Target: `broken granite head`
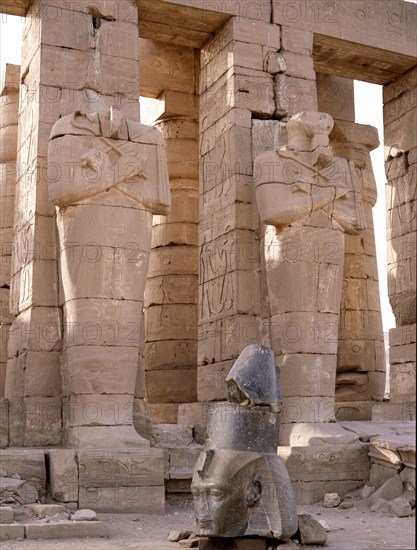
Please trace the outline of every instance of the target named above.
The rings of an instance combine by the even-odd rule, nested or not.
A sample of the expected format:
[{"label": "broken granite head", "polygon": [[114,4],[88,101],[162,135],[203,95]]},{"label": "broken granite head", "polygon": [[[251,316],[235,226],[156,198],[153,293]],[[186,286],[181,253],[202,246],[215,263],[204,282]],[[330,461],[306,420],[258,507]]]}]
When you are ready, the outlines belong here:
[{"label": "broken granite head", "polygon": [[276,368],[273,353],[269,348],[259,345],[249,345],[239,356],[227,377],[228,401],[209,404],[208,417],[208,438],[195,466],[191,488],[193,495],[197,529],[199,535],[213,537],[227,537],[258,536],[287,540],[297,531],[298,521],[295,500],[288,474],[284,464],[277,454],[279,430],[279,414],[281,398],[279,387],[279,372]]}]

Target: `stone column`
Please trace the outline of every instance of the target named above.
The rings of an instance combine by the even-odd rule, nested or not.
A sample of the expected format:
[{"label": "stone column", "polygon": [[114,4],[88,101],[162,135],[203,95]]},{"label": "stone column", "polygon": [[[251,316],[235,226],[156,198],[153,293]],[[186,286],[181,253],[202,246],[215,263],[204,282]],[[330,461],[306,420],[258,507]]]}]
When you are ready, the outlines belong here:
[{"label": "stone column", "polygon": [[372,406],[375,401],[383,401],[385,386],[385,354],[376,257],[374,228],[372,210],[377,198],[377,190],[369,152],[380,145],[376,129],[368,125],[355,124],[353,80],[326,75],[318,75],[318,109],[332,115],[335,121],[334,128],[330,136],[330,145],[336,156],[350,159],[354,161],[361,188],[367,227],[361,234],[356,236],[345,234],[344,240],[345,244],[344,268],[337,356],[338,360],[336,380],[336,416],[338,420],[370,420],[372,416]]},{"label": "stone column", "polygon": [[7,346],[10,327],[13,317],[10,311],[9,301],[11,270],[11,259],[13,244],[14,206],[16,179],[16,163],[17,149],[19,93],[20,66],[8,64],[4,68],[1,78],[0,99],[0,232],[1,238],[0,247],[0,328],[1,340],[0,363],[0,398],[4,396],[7,358]]},{"label": "stone column", "polygon": [[[145,293],[146,340],[144,357],[146,373],[146,396],[153,424],[171,424],[177,422],[179,404],[197,401],[197,307],[198,285],[198,128],[198,78],[199,72],[198,51],[188,47],[140,39],[141,76],[141,92],[157,96],[156,100],[142,116],[142,122],[154,125],[163,135],[166,143],[172,204],[169,217],[155,216],[153,220],[153,231],[149,273]],[[178,78],[173,78],[175,73],[178,67]],[[154,66],[162,67],[155,73]]]},{"label": "stone column", "polygon": [[9,409],[8,400],[4,398],[5,392],[5,383],[8,353],[7,352],[10,327],[14,317],[10,310],[9,300],[10,296],[11,261],[13,246],[14,218],[14,205],[16,181],[16,164],[17,148],[20,66],[7,64],[1,76],[0,89],[0,447],[6,447],[9,442]]},{"label": "stone column", "polygon": [[416,367],[415,359],[416,355],[416,245],[417,133],[417,107],[415,90],[417,85],[417,69],[415,68],[384,87],[383,95],[384,105],[384,132],[387,182],[386,193],[388,251],[388,290],[390,302],[395,316],[396,328],[390,330],[389,340],[390,344],[390,401],[397,406],[390,413],[400,420],[415,418]]},{"label": "stone column", "polygon": [[280,46],[280,30],[278,26],[258,21],[251,21],[241,17],[232,19],[223,26],[203,51],[201,60],[200,135],[200,251],[199,282],[198,395],[199,402],[226,399],[226,377],[235,359],[248,344],[259,343],[267,339],[267,330],[262,331],[260,296],[260,240],[259,225],[252,182],[253,169],[252,154],[252,118],[271,118],[276,111],[273,74],[266,69],[269,63],[273,65]]},{"label": "stone column", "polygon": [[47,147],[51,128],[58,118],[78,109],[94,113],[98,93],[106,104],[118,103],[129,118],[138,120],[138,95],[137,13],[135,4],[127,0],[95,3],[93,8],[83,2],[68,3],[68,10],[62,3],[48,0],[35,0],[28,9],[23,36],[23,51],[21,71],[22,93],[19,116],[18,169],[16,201],[14,251],[12,263],[11,310],[17,317],[12,326],[9,342],[9,357],[6,380],[6,392],[10,405],[10,443],[17,446],[44,445],[58,445],[62,434],[60,355],[62,336],[62,318],[60,306],[57,263],[58,251],[55,222],[55,209],[47,196],[47,171]]}]

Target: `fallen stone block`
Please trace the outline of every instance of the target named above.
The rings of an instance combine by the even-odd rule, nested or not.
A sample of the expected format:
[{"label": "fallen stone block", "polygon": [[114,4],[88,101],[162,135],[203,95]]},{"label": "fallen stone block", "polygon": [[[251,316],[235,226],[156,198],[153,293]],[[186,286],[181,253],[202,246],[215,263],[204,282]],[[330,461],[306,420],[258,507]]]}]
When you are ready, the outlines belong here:
[{"label": "fallen stone block", "polygon": [[336,493],[328,493],[324,495],[324,497],[323,506],[327,508],[331,508],[340,506],[341,501],[340,496]]},{"label": "fallen stone block", "polygon": [[13,522],[14,518],[14,512],[12,507],[5,506],[1,506],[3,507],[0,507],[0,524],[9,524]]},{"label": "fallen stone block", "polygon": [[109,535],[107,526],[103,523],[98,521],[94,522],[88,521],[83,522],[78,522],[57,523],[41,524],[29,524],[25,525],[26,533],[26,538],[31,539],[50,539],[73,538],[108,538]]},{"label": "fallen stone block", "polygon": [[354,503],[353,502],[348,500],[345,500],[341,502],[339,506],[340,509],[350,509],[354,507]]},{"label": "fallen stone block", "polygon": [[365,484],[366,485],[362,488],[361,495],[364,499],[368,498],[374,493],[376,489],[373,485],[369,485]]},{"label": "fallen stone block", "polygon": [[74,521],[96,521],[98,520],[96,512],[92,510],[88,509],[80,509],[82,510],[77,510],[72,517],[73,522]]},{"label": "fallen stone block", "polygon": [[58,514],[62,514],[67,513],[66,508],[60,505],[50,504],[29,504],[22,506],[27,514],[39,519],[42,519],[54,516]]},{"label": "fallen stone block", "polygon": [[398,498],[393,500],[390,504],[390,508],[393,513],[398,517],[407,517],[412,515],[412,509],[409,502],[406,499],[402,498]]},{"label": "fallen stone block", "polygon": [[189,539],[184,539],[179,541],[178,544],[181,548],[197,548],[199,544],[199,538],[187,538]]},{"label": "fallen stone block", "polygon": [[9,525],[0,525],[0,540],[8,540],[24,538],[25,532],[24,525],[11,524]]},{"label": "fallen stone block", "polygon": [[390,512],[390,503],[386,500],[382,498],[378,498],[372,503],[371,507],[371,511],[381,513]]},{"label": "fallen stone block", "polygon": [[168,541],[173,542],[177,542],[181,540],[189,538],[192,533],[190,532],[192,531],[171,531],[167,537]]},{"label": "fallen stone block", "polygon": [[324,545],[327,539],[327,535],[325,530],[321,524],[314,518],[309,514],[299,514],[298,518],[299,522],[299,539],[302,545],[313,544]]},{"label": "fallen stone block", "polygon": [[378,498],[382,498],[386,500],[391,500],[398,497],[402,495],[403,487],[401,479],[398,474],[389,479],[378,489],[371,495],[370,499],[371,503],[375,503]]}]

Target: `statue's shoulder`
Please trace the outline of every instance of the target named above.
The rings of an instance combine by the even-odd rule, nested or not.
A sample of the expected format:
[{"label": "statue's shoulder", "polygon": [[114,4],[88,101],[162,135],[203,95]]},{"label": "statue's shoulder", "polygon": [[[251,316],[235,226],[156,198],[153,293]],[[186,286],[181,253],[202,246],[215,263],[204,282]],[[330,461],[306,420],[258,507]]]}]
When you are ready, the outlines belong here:
[{"label": "statue's shoulder", "polygon": [[89,135],[100,136],[101,134],[100,122],[98,113],[86,114],[80,111],[76,111],[58,119],[52,127],[50,138],[52,139],[58,137],[66,135]]}]

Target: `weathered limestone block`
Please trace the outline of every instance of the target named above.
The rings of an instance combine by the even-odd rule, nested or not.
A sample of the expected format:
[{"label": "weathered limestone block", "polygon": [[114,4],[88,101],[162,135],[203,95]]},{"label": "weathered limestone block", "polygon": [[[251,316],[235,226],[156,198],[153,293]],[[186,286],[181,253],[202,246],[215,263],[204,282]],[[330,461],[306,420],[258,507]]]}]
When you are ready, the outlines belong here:
[{"label": "weathered limestone block", "polygon": [[313,33],[295,28],[292,26],[281,25],[281,31],[282,49],[286,51],[292,52],[304,55],[311,55],[313,46]]},{"label": "weathered limestone block", "polygon": [[203,402],[208,401],[225,399],[227,396],[226,378],[233,364],[232,360],[219,363],[211,364],[200,366],[198,373],[198,400]]},{"label": "weathered limestone block", "polygon": [[[405,403],[414,401],[416,394],[416,362],[405,362],[407,363],[395,364],[390,365],[390,397],[392,402],[397,403]],[[414,346],[414,359],[415,357],[415,344]]]},{"label": "weathered limestone block", "polygon": [[333,116],[337,120],[349,121],[353,123],[355,121],[354,100],[353,80],[330,75],[317,73],[317,80],[318,106],[320,111],[327,112]]},{"label": "weathered limestone block", "polygon": [[173,403],[168,403],[154,404],[150,403],[149,406],[149,410],[152,422],[152,424],[177,424],[178,420],[178,412],[179,404]]},{"label": "weathered limestone block", "polygon": [[175,368],[177,369],[152,370],[147,373],[146,382],[146,392],[148,403],[175,403],[192,402],[197,400],[197,374],[195,369],[189,369]]},{"label": "weathered limestone block", "polygon": [[24,449],[5,449],[0,451],[0,458],[2,470],[6,471],[8,478],[17,473],[21,479],[34,486],[42,496],[45,490],[46,479],[45,458],[43,450],[32,449],[28,450]]},{"label": "weathered limestone block", "polygon": [[48,469],[49,490],[53,499],[59,502],[78,502],[78,465],[75,458],[75,451],[70,449],[51,449],[46,452]]},{"label": "weathered limestone block", "polygon": [[38,396],[51,397],[56,397],[61,394],[62,386],[61,388],[60,356],[60,352],[36,351],[28,351],[21,354],[17,357],[9,358],[9,371],[7,377],[7,394],[11,397],[34,397]]},{"label": "weathered limestone block", "polygon": [[145,346],[145,358],[146,370],[157,370],[164,367],[173,366],[191,367],[195,365],[195,359],[196,355],[197,343],[195,340],[166,340],[168,341],[148,342]]},{"label": "weathered limestone block", "polygon": [[16,524],[6,525],[1,524],[0,529],[0,540],[4,540],[23,539],[25,535],[25,526]]},{"label": "weathered limestone block", "polygon": [[159,449],[112,451],[99,449],[92,451],[78,451],[79,479],[79,506],[89,508],[96,511],[109,512],[133,510],[142,513],[155,513],[159,514],[164,512],[164,484],[163,452]]},{"label": "weathered limestone block", "polygon": [[275,116],[279,118],[286,116],[291,116],[301,111],[317,109],[317,102],[316,81],[311,79],[296,78],[285,74],[277,74],[274,79],[274,90],[276,102]]}]

